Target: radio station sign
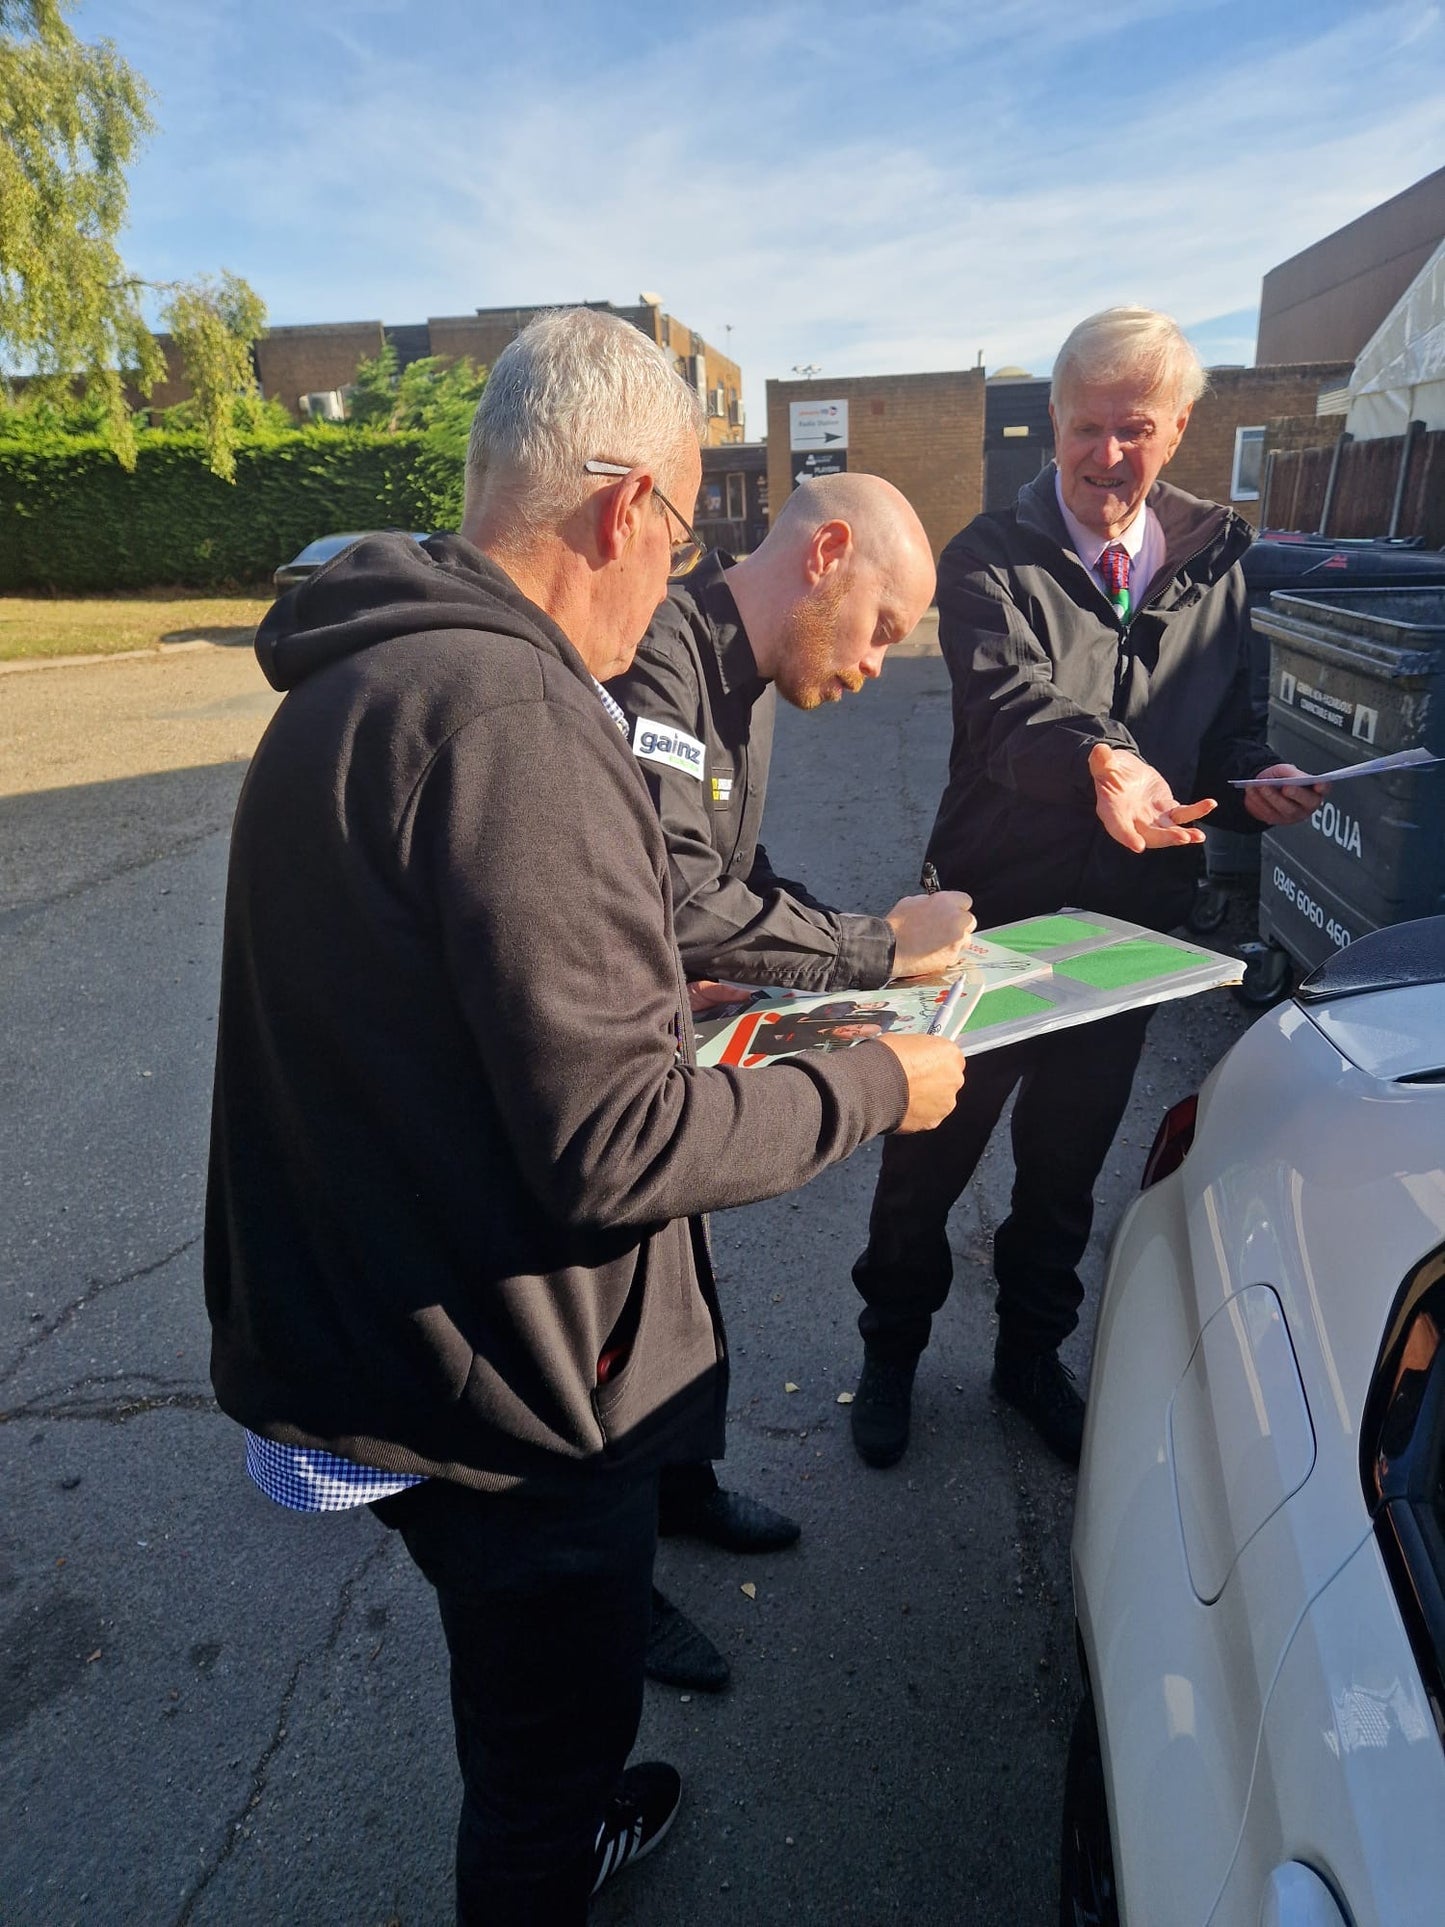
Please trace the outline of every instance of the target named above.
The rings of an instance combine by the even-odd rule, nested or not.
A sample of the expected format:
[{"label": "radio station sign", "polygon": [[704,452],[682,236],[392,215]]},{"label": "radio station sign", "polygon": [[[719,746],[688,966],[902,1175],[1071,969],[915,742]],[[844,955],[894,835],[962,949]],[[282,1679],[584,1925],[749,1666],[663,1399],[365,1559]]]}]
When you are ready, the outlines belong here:
[{"label": "radio station sign", "polygon": [[806,451],[846,450],[848,443],[848,401],[838,399],[789,403],[790,429],[790,449],[795,452]]}]

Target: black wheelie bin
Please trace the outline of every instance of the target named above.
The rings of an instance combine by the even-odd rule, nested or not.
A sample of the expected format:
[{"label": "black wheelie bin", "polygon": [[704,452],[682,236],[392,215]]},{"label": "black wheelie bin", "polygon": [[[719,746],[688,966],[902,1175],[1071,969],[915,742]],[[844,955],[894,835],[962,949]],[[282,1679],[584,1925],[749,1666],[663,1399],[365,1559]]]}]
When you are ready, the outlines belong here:
[{"label": "black wheelie bin", "polygon": [[[1268,737],[1282,759],[1320,772],[1415,747],[1445,756],[1445,592],[1445,588],[1351,590],[1324,596],[1277,594],[1254,617],[1272,644]],[[1266,831],[1261,840],[1260,945],[1249,947],[1243,1001],[1265,1005],[1287,990],[1293,964],[1308,970],[1367,932],[1445,911],[1445,763],[1339,782],[1309,820],[1290,829]]]},{"label": "black wheelie bin", "polygon": [[[1356,590],[1413,587],[1445,587],[1445,552],[1422,549],[1417,539],[1365,539],[1333,541],[1325,537],[1266,532],[1247,550],[1243,563],[1251,625],[1251,653],[1256,709],[1263,720],[1270,691],[1270,640],[1255,619],[1256,609],[1267,608],[1272,593],[1292,593],[1314,597]],[[1205,822],[1205,875],[1188,921],[1190,929],[1206,935],[1223,925],[1233,900],[1247,906],[1259,895],[1260,838],[1242,832],[1213,829]]]}]

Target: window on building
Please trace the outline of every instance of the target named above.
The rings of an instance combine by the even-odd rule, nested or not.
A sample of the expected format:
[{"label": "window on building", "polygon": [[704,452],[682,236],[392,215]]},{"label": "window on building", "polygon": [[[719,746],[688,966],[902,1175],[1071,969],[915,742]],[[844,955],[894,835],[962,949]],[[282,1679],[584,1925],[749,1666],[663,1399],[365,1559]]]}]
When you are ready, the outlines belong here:
[{"label": "window on building", "polygon": [[743,520],[746,514],[745,477],[740,473],[730,473],[725,476],[726,490],[726,517],[730,520]]},{"label": "window on building", "polygon": [[1266,429],[1261,425],[1236,428],[1231,489],[1231,499],[1237,501],[1254,501],[1259,499],[1262,473],[1263,447]]}]

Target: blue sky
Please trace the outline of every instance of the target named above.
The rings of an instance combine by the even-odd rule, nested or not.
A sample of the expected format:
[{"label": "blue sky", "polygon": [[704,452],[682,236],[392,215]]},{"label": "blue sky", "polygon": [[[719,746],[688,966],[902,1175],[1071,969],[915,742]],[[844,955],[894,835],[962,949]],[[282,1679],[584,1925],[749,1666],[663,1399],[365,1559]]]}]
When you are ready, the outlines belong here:
[{"label": "blue sky", "polygon": [[644,289],[743,364],[751,431],[764,428],[763,381],[807,362],[840,376],[1019,363],[1042,374],[1073,321],[1116,300],[1139,300],[1175,313],[1210,362],[1251,362],[1260,279],[1267,269],[1445,162],[1445,18],[1437,4],[1359,0],[1119,0],[1109,9],[1053,1],[795,0],[707,7],[472,0],[82,0],[72,19],[83,38],[111,37],[154,86],[159,130],[133,173],[127,260],[154,279],[228,268],[254,284],[277,324],[377,317],[396,324],[488,305],[635,297]]}]

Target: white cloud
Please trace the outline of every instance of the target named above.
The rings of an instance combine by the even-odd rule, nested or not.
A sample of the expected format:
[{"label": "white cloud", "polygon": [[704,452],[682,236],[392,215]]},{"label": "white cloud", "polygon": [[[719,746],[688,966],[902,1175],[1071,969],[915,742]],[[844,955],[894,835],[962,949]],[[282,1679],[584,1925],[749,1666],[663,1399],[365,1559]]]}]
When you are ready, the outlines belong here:
[{"label": "white cloud", "polygon": [[[1207,338],[1237,349],[1264,270],[1426,173],[1445,149],[1445,104],[1435,83],[1445,42],[1439,9],[1411,3],[1299,14],[1272,34],[1229,0],[1181,14],[1171,0],[1132,0],[1100,18],[1061,0],[1000,0],[982,17],[943,0],[779,7],[620,45],[585,14],[550,34],[446,13],[424,34],[415,7],[403,22],[386,0],[328,10],[301,0],[297,46],[283,63],[248,64],[243,16],[225,9],[208,51],[182,54],[161,113],[171,131],[135,180],[136,247],[172,273],[225,264],[255,281],[279,322],[379,316],[395,323],[501,303],[634,296],[655,287],[676,314],[743,362],[752,428],[762,430],[763,380],[809,360],[838,375],[1017,361],[1043,371],[1072,321],[1114,300],[1139,299],[1170,309],[1187,325],[1235,321]],[[163,0],[130,0],[128,16],[162,33]],[[1123,83],[1099,85],[1100,64],[1112,58]]]}]

